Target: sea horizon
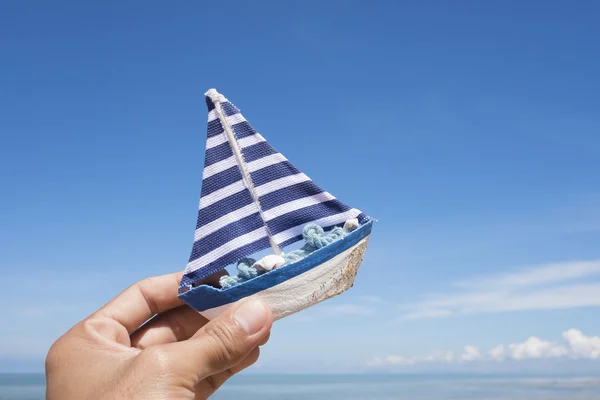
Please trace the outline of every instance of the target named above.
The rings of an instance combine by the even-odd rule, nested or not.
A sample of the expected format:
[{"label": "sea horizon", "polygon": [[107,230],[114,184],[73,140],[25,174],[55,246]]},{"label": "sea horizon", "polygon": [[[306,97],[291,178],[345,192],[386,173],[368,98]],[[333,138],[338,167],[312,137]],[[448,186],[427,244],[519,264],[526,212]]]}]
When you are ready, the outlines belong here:
[{"label": "sea horizon", "polygon": [[[600,378],[596,375],[513,373],[443,373],[435,372],[413,373],[355,373],[351,374],[321,373],[267,373],[255,371],[240,374],[230,379],[211,399],[226,400],[238,398],[242,395],[247,399],[278,399],[283,397],[294,400],[318,399],[381,400],[447,400],[454,399],[499,400],[517,399],[532,400],[592,400],[600,398]],[[0,400],[41,400],[45,398],[45,375],[39,372],[20,373],[0,373]]]}]

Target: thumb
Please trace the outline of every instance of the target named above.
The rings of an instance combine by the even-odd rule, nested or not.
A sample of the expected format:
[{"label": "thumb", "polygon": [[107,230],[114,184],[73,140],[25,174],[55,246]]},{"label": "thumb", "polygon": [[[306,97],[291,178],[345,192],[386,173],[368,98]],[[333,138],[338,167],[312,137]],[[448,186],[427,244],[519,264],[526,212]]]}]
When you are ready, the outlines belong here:
[{"label": "thumb", "polygon": [[180,368],[185,366],[187,374],[191,373],[197,382],[207,377],[226,370],[236,365],[246,358],[250,352],[260,345],[271,329],[273,319],[271,311],[267,305],[258,299],[248,299],[235,305],[215,319],[209,322],[188,340],[173,344],[171,350],[177,352],[177,359],[186,359],[180,364]]}]

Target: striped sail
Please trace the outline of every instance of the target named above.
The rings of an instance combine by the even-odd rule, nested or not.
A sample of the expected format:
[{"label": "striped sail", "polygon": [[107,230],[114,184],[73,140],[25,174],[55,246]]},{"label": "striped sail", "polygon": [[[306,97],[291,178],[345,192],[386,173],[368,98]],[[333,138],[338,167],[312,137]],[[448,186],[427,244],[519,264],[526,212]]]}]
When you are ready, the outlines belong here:
[{"label": "striped sail", "polygon": [[209,276],[244,257],[270,247],[276,252],[281,248],[300,240],[303,227],[310,222],[316,223],[326,229],[343,224],[347,219],[356,218],[362,223],[369,219],[360,210],[349,207],[318,186],[271,146],[252,127],[236,107],[212,88],[206,94],[206,102],[209,110],[205,160],[199,209],[193,247],[181,284],[180,291],[189,288],[196,282]]}]

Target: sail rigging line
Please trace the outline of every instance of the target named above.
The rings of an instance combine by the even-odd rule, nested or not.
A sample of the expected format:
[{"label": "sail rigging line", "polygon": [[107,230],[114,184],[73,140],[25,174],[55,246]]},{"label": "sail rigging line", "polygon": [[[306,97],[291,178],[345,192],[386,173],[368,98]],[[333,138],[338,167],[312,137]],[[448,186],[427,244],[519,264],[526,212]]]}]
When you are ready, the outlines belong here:
[{"label": "sail rigging line", "polygon": [[279,255],[283,253],[281,249],[273,239],[266,222],[262,208],[257,194],[238,143],[227,118],[224,114],[221,105],[221,101],[224,97],[212,88],[206,94],[212,101],[215,107],[214,111],[221,123],[230,145],[232,149],[238,165],[242,174],[243,180],[253,199],[259,210],[260,216],[267,232],[269,242],[275,254]]}]

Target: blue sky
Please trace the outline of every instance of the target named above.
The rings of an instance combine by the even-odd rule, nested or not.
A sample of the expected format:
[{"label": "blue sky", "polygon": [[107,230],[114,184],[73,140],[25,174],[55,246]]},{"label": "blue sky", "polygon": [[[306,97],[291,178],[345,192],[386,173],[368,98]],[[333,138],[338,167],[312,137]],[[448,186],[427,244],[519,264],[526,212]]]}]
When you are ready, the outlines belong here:
[{"label": "blue sky", "polygon": [[379,220],[354,288],[343,295],[277,323],[255,371],[320,372],[449,371],[600,371],[600,98],[599,5],[594,2],[435,2],[350,1],[176,2],[2,2],[0,33],[0,179],[3,184],[0,209],[0,371],[42,370],[45,351],[56,337],[138,279],[184,269],[192,242],[203,166],[206,111],[202,94],[212,86],[228,96],[268,141],[327,191]]}]

